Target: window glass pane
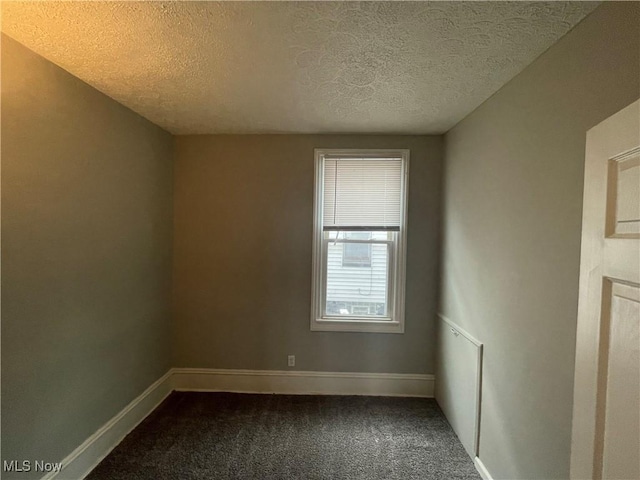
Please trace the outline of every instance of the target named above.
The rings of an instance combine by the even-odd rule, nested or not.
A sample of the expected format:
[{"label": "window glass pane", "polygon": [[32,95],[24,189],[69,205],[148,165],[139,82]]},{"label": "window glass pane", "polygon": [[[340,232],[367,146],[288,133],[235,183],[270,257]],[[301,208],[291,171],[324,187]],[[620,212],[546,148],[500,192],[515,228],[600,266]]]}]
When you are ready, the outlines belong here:
[{"label": "window glass pane", "polygon": [[388,247],[386,243],[352,243],[348,240],[370,240],[376,234],[387,236],[387,232],[341,232],[340,240],[327,242],[327,274],[326,315],[333,316],[383,317],[388,317],[388,302],[387,298],[388,278]]}]

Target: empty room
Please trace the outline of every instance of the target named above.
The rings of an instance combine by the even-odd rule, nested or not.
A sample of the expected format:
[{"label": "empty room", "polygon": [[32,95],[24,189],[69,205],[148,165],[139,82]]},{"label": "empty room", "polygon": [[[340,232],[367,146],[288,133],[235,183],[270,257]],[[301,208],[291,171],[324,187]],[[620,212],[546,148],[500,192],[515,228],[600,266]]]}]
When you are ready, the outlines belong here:
[{"label": "empty room", "polygon": [[1,478],[24,480],[294,479],[477,480],[640,480],[640,2],[98,1],[1,1]]}]

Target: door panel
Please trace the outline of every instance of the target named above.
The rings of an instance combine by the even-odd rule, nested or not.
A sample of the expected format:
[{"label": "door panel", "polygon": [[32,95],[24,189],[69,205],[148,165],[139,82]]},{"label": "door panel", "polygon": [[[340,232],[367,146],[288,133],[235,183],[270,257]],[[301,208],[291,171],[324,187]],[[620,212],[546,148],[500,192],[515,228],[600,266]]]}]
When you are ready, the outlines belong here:
[{"label": "door panel", "polygon": [[602,418],[597,418],[596,437],[602,439],[599,446],[602,450],[598,456],[602,458],[602,465],[598,465],[597,471],[602,471],[602,478],[611,479],[640,479],[640,463],[637,456],[629,455],[629,451],[640,452],[640,408],[628,408],[633,405],[640,405],[640,288],[636,285],[629,285],[606,279],[603,299],[603,317],[601,324],[609,330],[600,337],[607,342],[602,342],[600,355],[601,361],[600,369],[601,395],[599,399],[603,404],[597,406]]}]

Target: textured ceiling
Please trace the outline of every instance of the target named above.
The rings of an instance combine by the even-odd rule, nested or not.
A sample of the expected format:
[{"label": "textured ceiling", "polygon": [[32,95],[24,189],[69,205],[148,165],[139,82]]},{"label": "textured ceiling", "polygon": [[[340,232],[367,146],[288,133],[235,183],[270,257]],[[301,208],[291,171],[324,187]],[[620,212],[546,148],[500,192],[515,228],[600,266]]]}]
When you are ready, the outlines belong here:
[{"label": "textured ceiling", "polygon": [[2,2],[2,30],[10,36],[155,123],[176,134],[213,133],[342,132],[397,133],[444,133],[514,76],[597,6],[595,2],[180,2],[93,2]]}]

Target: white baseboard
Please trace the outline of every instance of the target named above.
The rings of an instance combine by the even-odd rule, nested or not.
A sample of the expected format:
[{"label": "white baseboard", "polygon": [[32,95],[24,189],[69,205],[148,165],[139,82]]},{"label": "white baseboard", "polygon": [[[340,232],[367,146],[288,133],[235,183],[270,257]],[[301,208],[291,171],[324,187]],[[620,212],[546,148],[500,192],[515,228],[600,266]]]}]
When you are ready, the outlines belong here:
[{"label": "white baseboard", "polygon": [[62,470],[56,473],[51,472],[44,476],[41,480],[66,479],[82,479],[116,446],[172,392],[171,381],[172,371],[170,370],[142,393],[121,411],[86,440],[68,456],[62,460]]},{"label": "white baseboard", "polygon": [[493,480],[493,478],[488,471],[483,463],[477,455],[474,459],[474,464],[476,468],[476,469],[482,478],[484,480]]},{"label": "white baseboard", "polygon": [[235,370],[184,368],[174,368],[173,373],[173,388],[178,391],[200,391],[256,393],[351,395],[398,396],[433,398],[435,375],[411,374],[348,373],[342,372],[282,371],[258,370]]}]

